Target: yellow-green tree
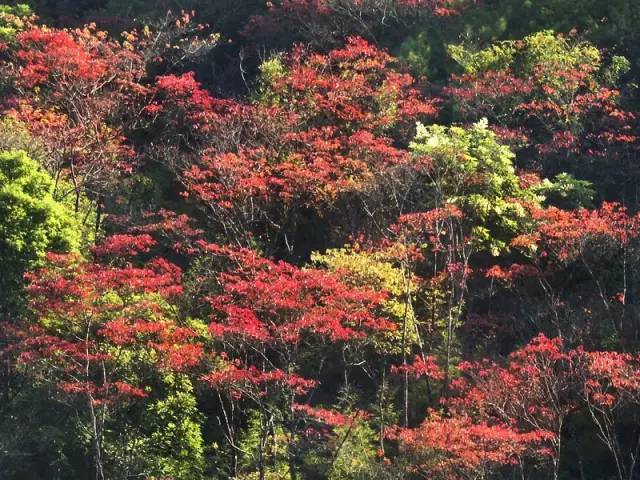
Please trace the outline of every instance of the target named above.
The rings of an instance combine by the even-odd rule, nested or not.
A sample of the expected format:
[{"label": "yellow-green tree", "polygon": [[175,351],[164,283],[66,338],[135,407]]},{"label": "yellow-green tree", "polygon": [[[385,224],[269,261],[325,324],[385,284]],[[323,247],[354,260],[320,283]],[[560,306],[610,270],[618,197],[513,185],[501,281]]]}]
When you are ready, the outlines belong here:
[{"label": "yellow-green tree", "polygon": [[26,269],[35,267],[42,261],[47,251],[68,252],[77,250],[80,240],[80,230],[72,212],[53,198],[54,183],[51,177],[33,160],[21,151],[0,152],[0,265],[0,290],[4,293],[0,299],[0,310],[6,314],[17,305],[22,276]]}]

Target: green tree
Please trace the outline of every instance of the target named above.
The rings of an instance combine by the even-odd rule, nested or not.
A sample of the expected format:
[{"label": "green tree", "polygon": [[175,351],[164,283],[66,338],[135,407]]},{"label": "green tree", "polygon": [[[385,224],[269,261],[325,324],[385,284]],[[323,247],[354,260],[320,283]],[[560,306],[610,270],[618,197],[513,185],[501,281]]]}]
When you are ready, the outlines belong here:
[{"label": "green tree", "polygon": [[180,374],[168,374],[164,379],[168,391],[166,396],[149,406],[147,413],[148,417],[146,422],[154,429],[148,439],[148,450],[150,454],[150,467],[154,467],[165,476],[177,480],[196,480],[202,477],[202,473],[204,466],[204,444],[201,429],[202,415],[198,412],[197,403],[192,383],[186,375]]},{"label": "green tree", "polygon": [[0,41],[7,43],[13,42],[17,33],[24,29],[26,24],[25,20],[33,14],[29,6],[25,4],[18,4],[15,6],[0,5]]},{"label": "green tree", "polygon": [[0,314],[9,315],[19,302],[22,276],[26,270],[37,266],[48,251],[61,252],[76,251],[80,241],[80,230],[72,212],[53,198],[54,183],[51,177],[23,151],[0,152],[0,266],[0,291],[4,292],[0,299]]},{"label": "green tree", "polygon": [[429,181],[432,187],[434,206],[440,208],[447,204],[453,204],[462,210],[465,219],[469,224],[474,240],[479,248],[485,248],[495,255],[506,249],[509,242],[529,216],[521,201],[537,202],[541,200],[534,193],[521,187],[513,163],[514,155],[508,147],[499,143],[496,136],[489,128],[485,119],[468,128],[453,126],[448,128],[438,125],[426,126],[419,124],[416,138],[410,147],[414,154],[431,158],[432,164]]},{"label": "green tree", "polygon": [[[612,51],[633,58],[638,58],[638,35],[640,23],[640,9],[630,0],[584,0],[580,2],[565,0],[493,0],[478,3],[462,10],[462,14],[444,19],[427,19],[415,27],[396,48],[397,52],[417,69],[439,80],[444,80],[453,67],[443,54],[447,44],[463,41],[478,48],[495,41],[519,39],[542,30],[551,30],[565,34],[575,30],[588,40]],[[634,69],[636,76],[640,65],[636,60]],[[469,6],[473,2],[463,2]]]}]

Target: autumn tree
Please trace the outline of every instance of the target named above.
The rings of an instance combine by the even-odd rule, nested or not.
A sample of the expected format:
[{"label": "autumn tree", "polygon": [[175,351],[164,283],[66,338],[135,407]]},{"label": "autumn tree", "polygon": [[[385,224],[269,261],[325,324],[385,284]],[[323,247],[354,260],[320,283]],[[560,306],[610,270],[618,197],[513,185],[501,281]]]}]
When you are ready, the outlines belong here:
[{"label": "autumn tree", "polygon": [[[629,299],[637,295],[631,287],[631,265],[636,263],[637,218],[619,205],[606,203],[596,210],[579,209],[572,211],[565,211],[554,207],[545,209],[533,208],[532,215],[533,223],[520,235],[512,240],[512,247],[523,254],[523,258],[510,265],[496,266],[487,271],[486,275],[511,290],[516,287],[524,301],[530,294],[533,298],[542,298],[547,309],[538,316],[538,326],[584,342],[588,331],[592,342],[605,335],[626,336],[622,331],[632,331],[636,329],[634,317],[630,312]],[[568,274],[574,277],[573,288],[568,288],[563,279]]]},{"label": "autumn tree", "polygon": [[244,246],[259,242],[277,252],[295,249],[299,226],[307,219],[318,221],[342,198],[365,187],[374,174],[401,161],[407,154],[394,144],[409,141],[415,120],[436,114],[435,102],[421,96],[413,77],[396,69],[396,61],[386,52],[359,38],[349,38],[346,46],[324,55],[311,52],[300,45],[284,58],[274,58],[263,64],[258,99],[249,105],[213,97],[190,75],[158,77],[156,87],[156,101],[146,108],[146,113],[154,118],[157,126],[173,125],[169,132],[181,135],[162,139],[164,161],[176,171],[188,194],[203,202],[215,225],[228,240]]},{"label": "autumn tree", "polygon": [[[275,262],[262,258],[249,250],[235,250],[208,244],[206,249],[223,260],[230,267],[216,276],[220,286],[219,294],[208,298],[212,311],[209,327],[211,334],[221,342],[224,353],[216,359],[214,369],[202,378],[207,384],[227,394],[227,402],[221,400],[228,438],[234,448],[238,448],[237,438],[233,438],[229,410],[232,404],[243,399],[249,400],[258,413],[260,423],[256,467],[260,478],[264,478],[268,462],[265,449],[270,436],[280,425],[287,437],[287,470],[291,478],[296,478],[299,460],[296,446],[298,433],[295,406],[298,398],[310,392],[323,377],[323,365],[339,350],[347,351],[351,342],[366,342],[368,333],[394,328],[392,324],[376,315],[376,309],[384,298],[384,293],[346,285],[335,275],[315,269],[301,269],[282,262]],[[311,352],[319,359],[319,366],[308,372],[301,368],[302,356]],[[344,365],[346,381],[348,365]]]},{"label": "autumn tree", "polygon": [[[163,259],[155,259],[142,268],[126,265],[121,267],[88,262],[76,256],[50,254],[46,266],[31,273],[29,291],[34,320],[24,320],[7,331],[10,343],[4,353],[10,357],[17,374],[49,392],[52,405],[58,403],[77,415],[80,430],[91,443],[85,447],[90,452],[93,475],[99,479],[151,470],[181,478],[194,478],[202,461],[197,416],[192,407],[187,407],[191,387],[188,379],[179,375],[199,363],[203,351],[197,328],[181,322],[171,304],[171,298],[181,292],[179,268]],[[149,415],[175,416],[176,430],[163,432],[150,430],[134,433],[123,415],[136,409]],[[187,455],[194,462],[192,470],[173,470],[172,464],[184,448],[192,450]],[[131,248],[135,255],[147,250],[152,242],[149,238],[143,238]],[[117,252],[120,247],[116,239],[100,246],[96,253]],[[162,442],[179,442],[179,452],[164,449]],[[186,410],[181,418],[179,401]],[[22,396],[23,392],[17,391],[11,395]]]},{"label": "autumn tree", "polygon": [[[618,479],[632,479],[636,474],[638,453],[640,449],[640,432],[632,425],[637,417],[637,408],[640,397],[640,378],[638,374],[638,355],[614,352],[580,352],[579,356],[583,362],[582,372],[584,384],[582,394],[587,410],[597,429],[597,435],[610,452],[614,460]],[[629,435],[622,435],[619,430],[629,421]],[[630,422],[626,415],[631,417]]]},{"label": "autumn tree", "polygon": [[[41,22],[26,6],[0,6],[0,345],[0,476],[4,479],[235,478],[239,480],[312,479],[381,480],[427,478],[454,480],[637,478],[640,443],[638,267],[640,261],[637,79],[636,12],[623,2],[566,1],[362,0],[197,1],[33,0],[35,12],[54,15]],[[164,11],[172,7],[202,7],[202,14]],[[78,25],[91,16],[100,24]]]},{"label": "autumn tree", "polygon": [[[462,75],[454,76],[452,85],[445,88],[461,118],[474,121],[481,117],[487,117],[495,126],[496,132],[520,150],[520,166],[539,170],[551,177],[563,171],[600,182],[607,181],[599,175],[600,159],[615,157],[618,169],[623,169],[627,175],[632,173],[631,163],[636,156],[637,132],[635,113],[626,109],[618,86],[620,78],[631,66],[625,57],[614,56],[607,60],[594,45],[571,36],[556,35],[548,30],[527,36],[524,40],[498,42],[476,53],[460,45],[449,46],[450,55],[462,66]],[[616,198],[616,192],[607,192],[606,198]],[[617,172],[607,171],[608,176]]]}]

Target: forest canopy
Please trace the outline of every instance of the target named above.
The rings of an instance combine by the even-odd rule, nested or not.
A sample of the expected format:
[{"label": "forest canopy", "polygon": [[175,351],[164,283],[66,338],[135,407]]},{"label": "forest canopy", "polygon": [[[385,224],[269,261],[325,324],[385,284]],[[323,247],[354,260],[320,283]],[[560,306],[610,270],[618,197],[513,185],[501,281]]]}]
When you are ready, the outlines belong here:
[{"label": "forest canopy", "polygon": [[640,476],[640,8],[633,0],[483,0],[37,0],[0,3],[0,480],[225,480],[509,480],[636,480]]}]

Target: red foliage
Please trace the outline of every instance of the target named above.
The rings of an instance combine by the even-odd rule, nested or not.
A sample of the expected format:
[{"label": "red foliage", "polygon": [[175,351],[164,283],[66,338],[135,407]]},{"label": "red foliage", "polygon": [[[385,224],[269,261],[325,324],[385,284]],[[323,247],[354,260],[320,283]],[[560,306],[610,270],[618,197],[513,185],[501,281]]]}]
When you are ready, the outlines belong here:
[{"label": "red foliage", "polygon": [[[167,315],[167,306],[161,303],[181,292],[181,272],[178,267],[162,259],[154,259],[144,268],[129,266],[119,268],[84,262],[73,256],[49,255],[49,265],[28,275],[31,306],[40,319],[49,319],[39,325],[24,325],[11,330],[15,339],[10,349],[19,362],[39,371],[63,393],[88,395],[92,402],[108,404],[121,400],[147,396],[141,385],[133,385],[129,379],[121,376],[118,360],[119,352],[129,351],[133,361],[146,362],[158,370],[183,371],[200,364],[203,354],[203,347],[198,341],[199,335],[195,330],[181,326]],[[122,252],[123,237],[119,236],[111,242],[103,248],[110,253]],[[152,355],[144,354],[137,358],[143,352],[156,352]],[[148,379],[141,377],[136,381],[143,382]]]},{"label": "red foliage", "polygon": [[615,352],[584,352],[586,378],[584,388],[585,398],[602,408],[612,408],[622,403],[640,404],[640,355]]},{"label": "red foliage", "polygon": [[537,225],[533,233],[529,233],[518,236],[513,240],[512,245],[519,248],[526,248],[536,245],[543,255],[552,254],[561,261],[571,260],[581,253],[589,243],[598,240],[605,240],[621,246],[626,245],[640,234],[638,216],[630,216],[625,208],[616,203],[604,203],[599,210],[580,209],[573,211],[567,211],[556,208],[541,209],[532,207],[532,215]]},{"label": "red foliage", "polygon": [[302,395],[316,385],[315,381],[306,379],[296,374],[287,373],[279,369],[264,372],[252,365],[243,368],[238,361],[234,361],[203,376],[202,380],[217,389],[228,389],[234,399],[239,399],[246,396],[254,399],[265,396],[269,393],[270,387],[277,393],[278,389],[288,388],[297,395]]},{"label": "red foliage", "polygon": [[476,416],[483,421],[498,422],[514,427],[520,432],[527,432],[539,437],[550,449],[548,455],[553,461],[556,469],[561,449],[562,431],[566,417],[578,407],[579,400],[575,394],[579,381],[572,351],[565,351],[561,338],[551,339],[541,334],[528,344],[510,355],[505,367],[486,360],[475,363],[462,362],[459,367],[464,376],[456,380],[452,385],[457,395],[446,401],[454,414]]},{"label": "red foliage", "polygon": [[329,426],[338,427],[347,425],[351,422],[348,416],[338,411],[321,408],[313,407],[309,405],[301,404],[294,404],[293,408],[297,412],[306,415],[306,416],[319,421]]},{"label": "red foliage", "polygon": [[219,275],[222,293],[208,300],[217,313],[213,316],[210,328],[213,333],[223,336],[235,336],[269,344],[294,344],[300,342],[305,333],[326,337],[334,341],[345,341],[366,336],[366,332],[378,331],[393,328],[393,324],[375,316],[375,310],[385,298],[385,293],[347,286],[338,276],[319,270],[298,268],[283,262],[276,262],[255,256],[252,252],[222,249],[223,254],[228,254],[239,265],[228,272]]},{"label": "red foliage", "polygon": [[301,269],[283,262],[275,262],[261,257],[252,251],[202,244],[201,247],[216,255],[219,263],[228,267],[217,275],[221,293],[208,298],[213,311],[209,331],[227,347],[226,364],[203,378],[214,386],[226,385],[235,397],[248,396],[255,399],[265,395],[264,384],[278,382],[297,395],[305,393],[317,381],[300,377],[293,368],[298,350],[302,345],[327,345],[355,341],[366,341],[368,333],[394,328],[394,324],[376,316],[375,312],[385,298],[385,294],[346,285],[337,275],[314,269]]},{"label": "red foliage", "polygon": [[534,91],[533,80],[526,78],[517,78],[510,69],[497,71],[489,70],[476,75],[466,74],[460,76],[452,75],[453,86],[445,88],[444,93],[452,97],[464,115],[472,115],[480,118],[484,116],[490,118],[498,117],[503,109],[514,108]]},{"label": "red foliage", "polygon": [[435,475],[443,475],[449,479],[467,479],[479,474],[485,475],[489,472],[502,466],[516,464],[526,457],[543,457],[547,454],[543,446],[554,433],[542,430],[521,432],[507,423],[488,423],[484,421],[476,422],[465,415],[448,418],[432,412],[427,419],[416,429],[404,429],[398,435],[403,447],[417,457],[417,461],[410,468],[426,478],[431,478]]},{"label": "red foliage", "polygon": [[533,67],[533,74],[515,72],[509,67],[498,69],[490,69],[473,74],[452,77],[453,85],[445,88],[445,92],[453,101],[464,119],[475,120],[484,117],[497,126],[496,131],[503,139],[517,147],[532,145],[544,159],[581,156],[592,157],[611,157],[619,153],[623,156],[630,146],[637,148],[636,117],[634,113],[623,109],[620,105],[620,93],[597,82],[593,64],[585,64],[572,68],[555,68],[550,65],[540,64]]},{"label": "red foliage", "polygon": [[77,42],[71,34],[65,31],[34,28],[17,35],[16,39],[21,48],[16,55],[23,65],[20,71],[20,79],[28,89],[49,82],[77,82],[81,81],[91,83],[103,77],[107,72],[108,67],[104,58],[99,58],[96,54]]},{"label": "red foliage", "polygon": [[402,215],[398,220],[397,224],[391,228],[411,238],[422,238],[427,237],[435,248],[442,248],[443,243],[440,237],[443,234],[442,229],[442,224],[451,220],[457,220],[463,218],[463,214],[461,210],[454,205],[448,205],[442,208],[438,208],[423,212],[419,212]]},{"label": "red foliage", "polygon": [[151,236],[146,234],[138,235],[119,234],[110,236],[102,243],[93,247],[92,250],[97,257],[110,255],[121,256],[135,256],[139,254],[148,252],[156,243]]},{"label": "red foliage", "polygon": [[243,149],[236,153],[225,153],[207,152],[198,164],[185,172],[185,179],[190,191],[206,203],[231,211],[242,208],[253,200],[259,203],[274,203],[281,202],[287,205],[298,204],[317,208],[344,192],[361,188],[371,179],[377,168],[393,165],[403,158],[404,154],[390,146],[389,139],[378,139],[368,132],[361,131],[348,136],[339,136],[332,126],[284,135],[280,148],[291,149],[286,158],[279,163],[272,163],[273,155],[278,155],[270,149],[261,148]]},{"label": "red foliage", "polygon": [[626,471],[615,431],[614,412],[625,405],[637,405],[640,401],[640,359],[637,355],[613,352],[587,352],[581,347],[571,350],[565,348],[560,338],[550,339],[540,334],[528,344],[512,353],[503,365],[488,360],[472,363],[464,362],[459,365],[462,376],[453,382],[455,395],[442,400],[450,415],[446,416],[430,412],[426,420],[417,428],[400,430],[397,437],[405,449],[413,455],[412,468],[428,477],[438,473],[451,478],[469,478],[465,475],[484,474],[501,466],[518,463],[527,457],[539,460],[551,460],[557,473],[563,434],[563,427],[566,417],[586,404],[601,434],[601,438],[613,453],[620,468]]},{"label": "red foliage", "polygon": [[113,183],[117,174],[133,169],[134,154],[125,137],[126,130],[131,121],[130,113],[142,99],[140,92],[145,90],[138,84],[144,75],[145,61],[140,52],[108,39],[106,33],[96,31],[93,25],[83,29],[63,30],[35,27],[18,34],[15,47],[1,66],[3,74],[13,80],[14,89],[8,103],[11,108],[8,113],[25,125],[31,134],[38,138],[46,152],[45,166],[57,179],[62,175],[72,183],[77,196],[89,189],[92,194],[108,192],[107,186]]},{"label": "red foliage", "polygon": [[485,277],[500,280],[510,284],[514,281],[519,279],[536,277],[539,273],[538,269],[534,266],[530,265],[524,265],[515,263],[510,265],[508,269],[504,269],[498,265],[494,265],[485,272]]},{"label": "red foliage", "polygon": [[257,225],[282,225],[286,211],[304,207],[323,211],[345,193],[361,191],[386,169],[409,161],[407,152],[396,147],[399,141],[408,141],[417,119],[436,114],[436,103],[421,97],[412,77],[397,70],[395,61],[390,55],[359,38],[350,38],[345,47],[323,54],[311,53],[300,46],[282,59],[285,74],[274,77],[265,87],[264,100],[252,105],[221,103],[205,96],[206,101],[192,98],[203,96],[191,77],[172,80],[168,89],[166,79],[162,80],[163,91],[158,93],[162,110],[157,109],[157,121],[172,125],[171,130],[188,132],[170,144],[185,142],[201,153],[195,161],[191,158],[179,167],[182,181],[190,194],[203,201],[227,232],[254,232]]},{"label": "red foliage", "polygon": [[144,108],[145,114],[155,121],[161,123],[166,132],[173,136],[186,127],[190,129],[190,134],[203,134],[215,132],[232,116],[241,114],[241,106],[233,101],[215,98],[207,91],[203,89],[197,81],[193,72],[188,72],[181,75],[169,75],[157,77],[149,95],[152,100]]},{"label": "red foliage", "polygon": [[[310,120],[323,118],[331,125],[348,127],[352,130],[364,129],[375,131],[387,129],[395,124],[413,120],[419,115],[433,116],[436,112],[434,102],[422,99],[414,85],[413,77],[398,72],[396,61],[386,52],[358,37],[349,37],[345,47],[333,50],[325,55],[307,52],[303,47],[295,48],[286,60],[288,74],[279,78],[272,87],[275,95],[285,95],[294,101],[287,106]],[[395,106],[389,110],[390,102]]]},{"label": "red foliage", "polygon": [[429,356],[423,358],[422,356],[416,355],[412,365],[406,365],[392,366],[392,373],[404,374],[406,373],[411,377],[416,378],[427,377],[436,380],[444,380],[444,375],[437,363],[435,357]]}]

